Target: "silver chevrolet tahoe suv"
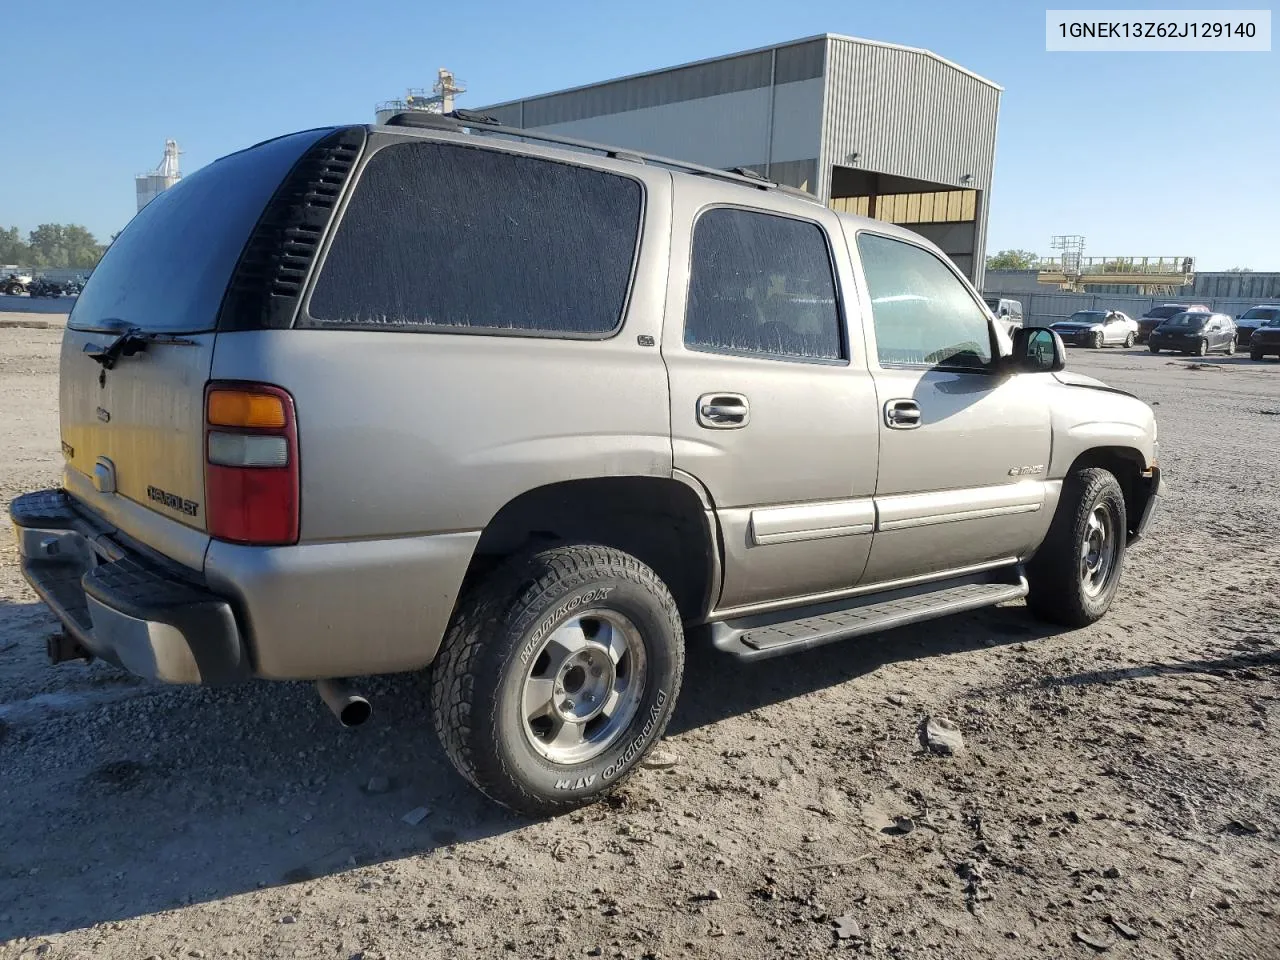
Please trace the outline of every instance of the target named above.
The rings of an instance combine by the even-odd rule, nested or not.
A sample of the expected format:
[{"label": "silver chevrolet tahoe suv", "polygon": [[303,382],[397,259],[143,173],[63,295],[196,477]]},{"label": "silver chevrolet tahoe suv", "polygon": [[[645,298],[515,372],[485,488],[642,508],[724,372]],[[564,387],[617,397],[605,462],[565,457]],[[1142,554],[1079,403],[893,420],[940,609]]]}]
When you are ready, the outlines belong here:
[{"label": "silver chevrolet tahoe suv", "polygon": [[147,205],[112,244],[73,308],[61,350],[60,420],[65,469],[60,489],[24,494],[11,504],[25,576],[65,626],[49,643],[53,661],[99,657],[157,682],[222,683],[248,678],[314,680],[339,718],[355,724],[370,712],[351,678],[431,668],[434,725],[458,772],[492,799],[532,815],[567,810],[616,788],[662,735],[680,690],[687,641],[748,662],[1024,597],[1035,616],[1073,627],[1101,618],[1114,598],[1127,545],[1144,533],[1161,487],[1153,411],[1133,396],[1064,370],[1062,341],[1049,329],[1000,330],[974,289],[934,245],[897,225],[842,214],[766,180],[498,126],[484,117],[401,115],[388,125],[315,129],[271,140],[211,163]]}]

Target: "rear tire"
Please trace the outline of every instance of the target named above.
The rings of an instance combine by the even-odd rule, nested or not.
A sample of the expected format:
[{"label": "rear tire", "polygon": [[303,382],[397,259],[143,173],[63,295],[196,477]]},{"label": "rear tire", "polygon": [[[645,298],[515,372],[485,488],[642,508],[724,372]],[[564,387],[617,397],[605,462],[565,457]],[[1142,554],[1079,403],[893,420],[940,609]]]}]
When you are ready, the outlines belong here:
[{"label": "rear tire", "polygon": [[1105,469],[1093,467],[1075,471],[1066,479],[1058,506],[1048,534],[1026,569],[1030,592],[1027,600],[1029,609],[1038,619],[1073,628],[1087,626],[1104,616],[1110,607],[1119,583],[1127,537],[1127,518],[1123,492],[1114,475]]},{"label": "rear tire", "polygon": [[479,584],[460,605],[434,666],[431,697],[434,725],[443,747],[458,772],[489,798],[517,812],[534,817],[553,815],[596,801],[621,785],[663,733],[678,695],[684,666],[684,635],[676,605],[667,587],[647,565],[620,550],[594,545],[568,545],[516,557]]}]

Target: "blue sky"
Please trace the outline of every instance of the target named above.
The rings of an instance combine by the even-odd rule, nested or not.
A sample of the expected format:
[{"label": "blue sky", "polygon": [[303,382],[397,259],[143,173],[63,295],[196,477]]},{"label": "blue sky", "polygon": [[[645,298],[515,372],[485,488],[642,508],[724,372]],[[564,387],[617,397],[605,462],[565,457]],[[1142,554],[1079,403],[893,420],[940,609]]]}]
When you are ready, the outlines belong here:
[{"label": "blue sky", "polygon": [[243,0],[165,5],[124,0],[46,0],[21,7],[21,42],[7,42],[0,65],[0,119],[7,143],[0,169],[0,224],[29,229],[41,222],[82,222],[103,239],[126,223],[136,207],[132,176],[158,164],[167,136],[179,140],[186,172],[240,147],[280,133],[326,123],[370,120],[374,103],[432,83],[438,66],[448,66],[469,87],[459,106],[496,102],[824,32],[841,33],[928,48],[1004,86],[988,251],[1017,246],[1047,253],[1051,233],[1083,233],[1094,255],[1195,255],[1202,270],[1243,266],[1280,271],[1280,54],[1065,54],[1044,52],[1044,4],[823,0],[781,5],[777,0],[653,0],[620,4],[574,0],[390,3],[379,0]]}]

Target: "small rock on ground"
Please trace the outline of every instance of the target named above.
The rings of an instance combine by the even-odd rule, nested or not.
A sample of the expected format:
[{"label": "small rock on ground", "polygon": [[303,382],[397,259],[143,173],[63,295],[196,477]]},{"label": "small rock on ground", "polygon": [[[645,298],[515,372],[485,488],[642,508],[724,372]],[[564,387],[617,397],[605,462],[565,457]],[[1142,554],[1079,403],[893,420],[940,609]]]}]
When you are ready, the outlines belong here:
[{"label": "small rock on ground", "polygon": [[429,809],[425,807],[417,807],[405,814],[401,819],[405,823],[412,826],[416,826],[422,822],[430,813]]},{"label": "small rock on ground", "polygon": [[933,752],[944,755],[952,755],[964,751],[964,741],[959,726],[945,717],[927,717],[921,729],[921,740],[923,745]]}]

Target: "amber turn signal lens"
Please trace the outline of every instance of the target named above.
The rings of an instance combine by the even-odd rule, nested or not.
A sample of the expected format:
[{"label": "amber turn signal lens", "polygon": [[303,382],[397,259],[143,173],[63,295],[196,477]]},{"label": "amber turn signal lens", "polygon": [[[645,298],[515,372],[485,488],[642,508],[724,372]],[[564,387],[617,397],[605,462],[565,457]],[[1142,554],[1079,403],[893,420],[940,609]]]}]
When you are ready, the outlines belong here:
[{"label": "amber turn signal lens", "polygon": [[276,429],[283,428],[286,423],[286,413],[283,402],[278,396],[231,390],[213,390],[208,394],[207,409],[207,420],[210,425],[235,427]]}]

